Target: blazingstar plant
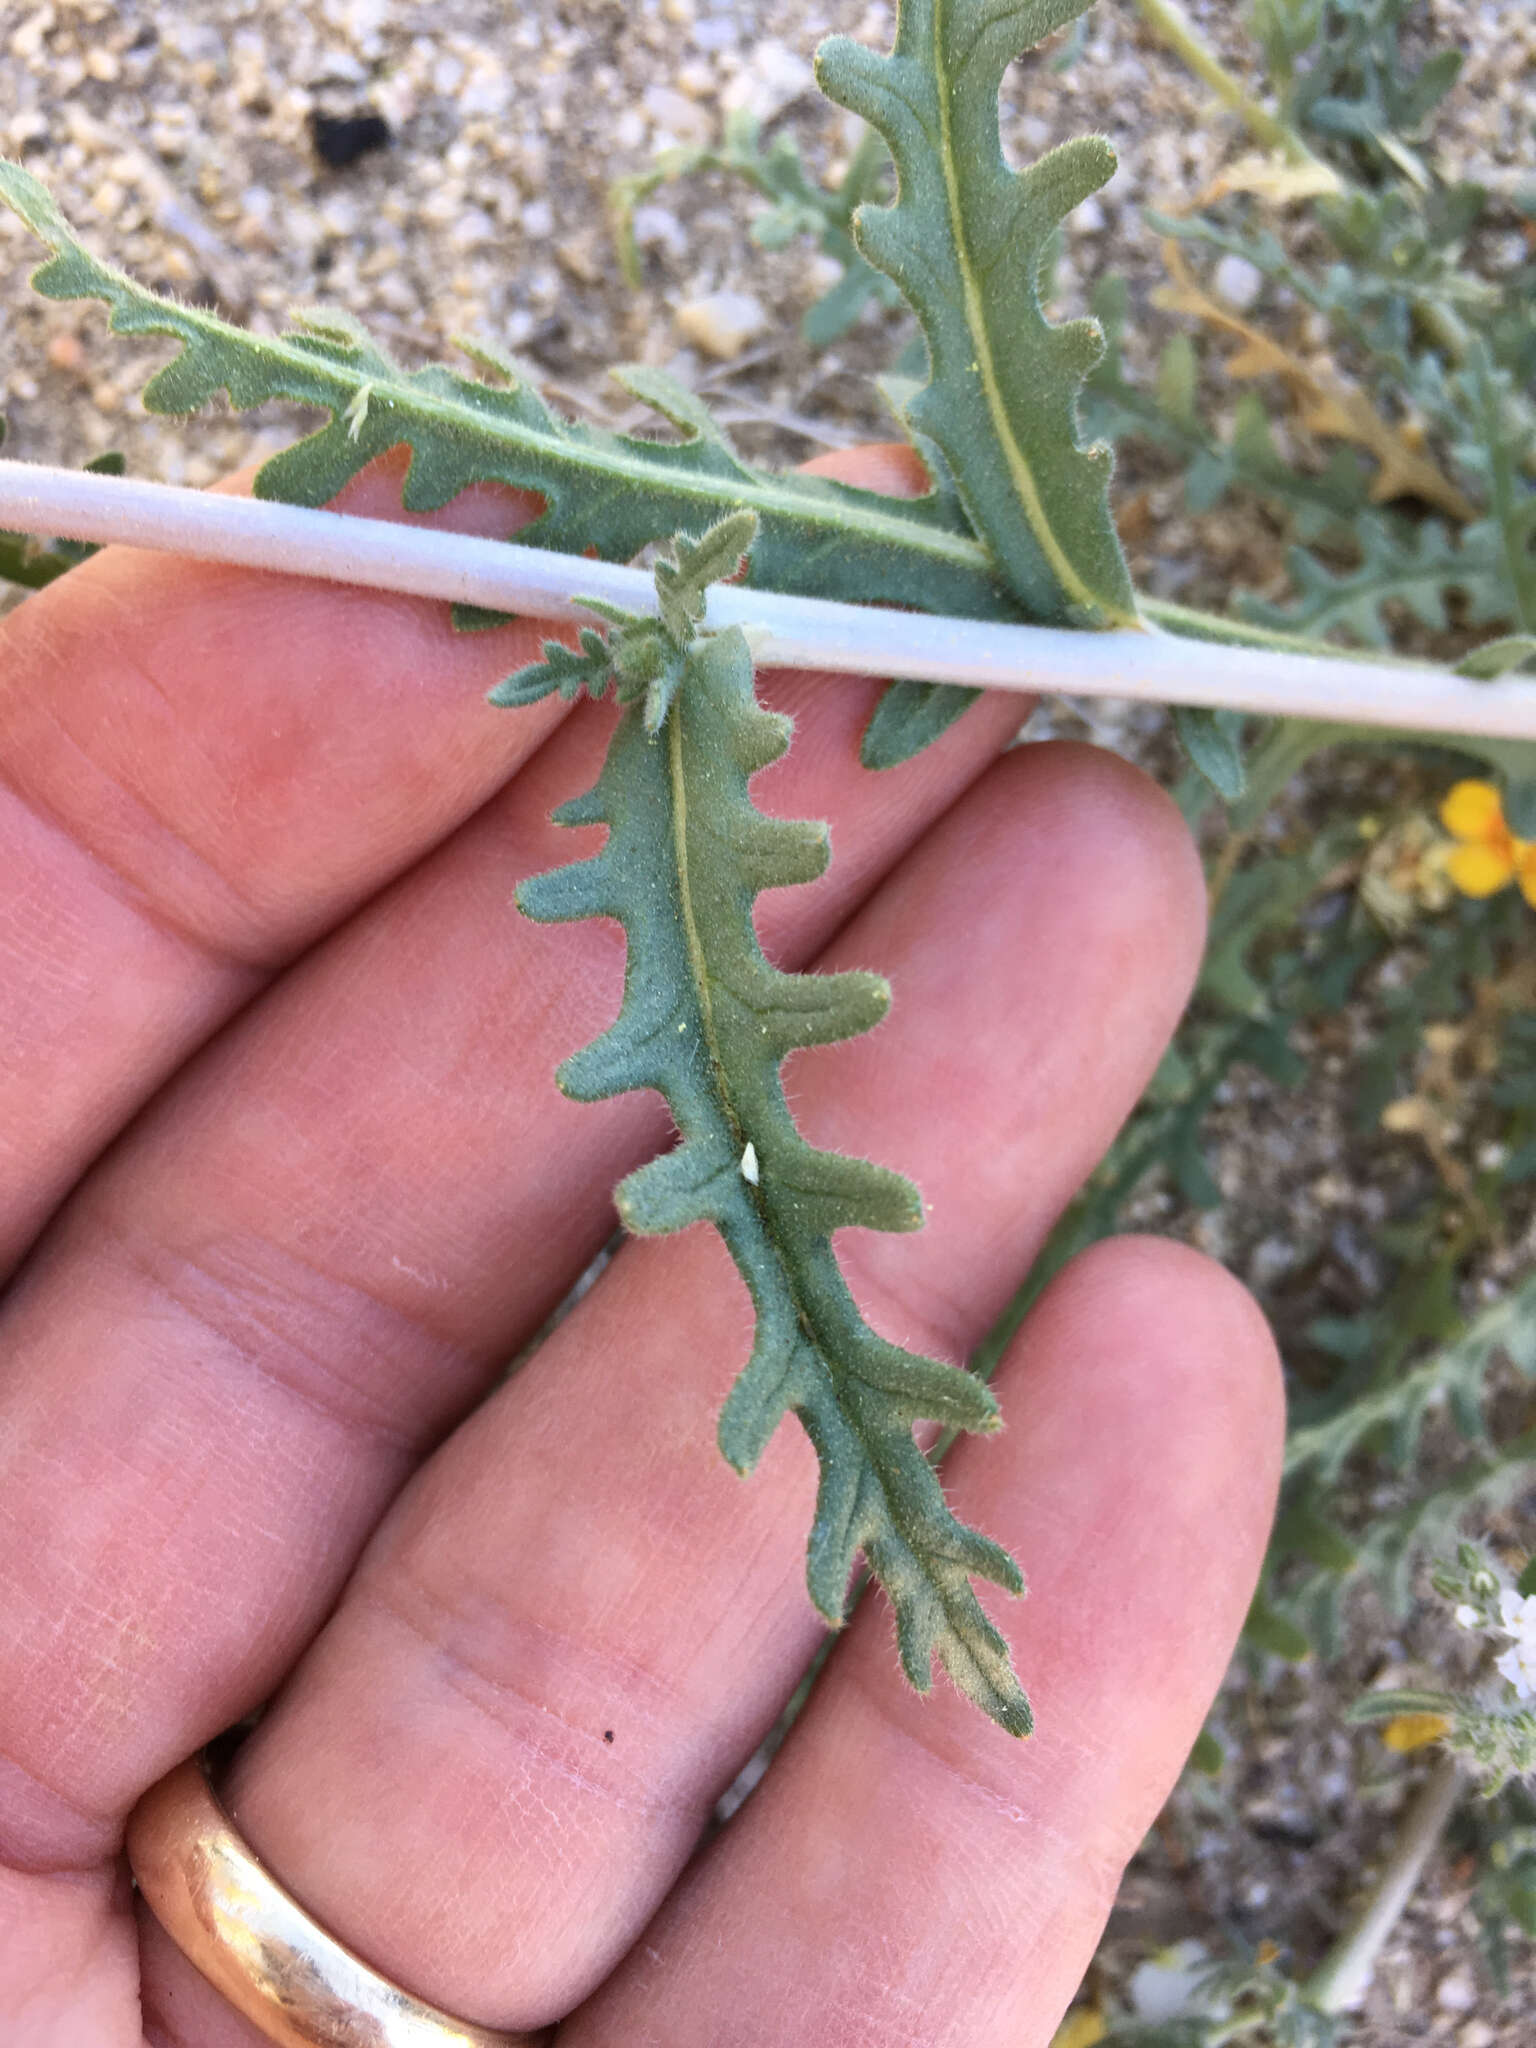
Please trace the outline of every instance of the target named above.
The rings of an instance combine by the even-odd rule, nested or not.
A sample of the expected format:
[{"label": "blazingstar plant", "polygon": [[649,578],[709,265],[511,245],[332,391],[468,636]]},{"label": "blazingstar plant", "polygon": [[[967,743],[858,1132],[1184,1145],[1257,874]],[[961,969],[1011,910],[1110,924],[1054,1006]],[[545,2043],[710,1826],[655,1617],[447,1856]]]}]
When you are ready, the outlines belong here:
[{"label": "blazingstar plant", "polygon": [[[36,177],[0,162],[0,197],[52,252],[32,281],[49,298],[104,300],[115,333],[168,337],[178,351],[144,386],[150,411],[188,415],[224,395],[240,410],[280,399],[316,409],[325,423],[256,473],[255,497],[319,508],[385,450],[409,448],[403,505],[424,512],[487,480],[538,495],[543,509],[519,542],[622,563],[657,547],[655,617],[589,603],[595,622],[501,683],[492,702],[515,709],[549,694],[613,696],[622,708],[598,784],[557,811],[560,822],[608,827],[603,853],[522,884],[519,906],[537,920],[616,917],[628,937],[624,1003],[615,1026],[560,1067],[559,1085],[582,1101],[651,1088],[669,1102],[679,1142],[618,1186],[619,1217],[639,1234],[711,1222],[731,1250],[757,1311],[755,1346],[719,1420],[723,1454],[747,1472],[788,1410],[814,1441],[822,1475],[807,1557],[810,1597],[832,1624],[842,1620],[860,1554],[890,1596],[906,1676],[926,1690],[934,1661],[1006,1731],[1028,1733],[1029,1703],[971,1581],[1023,1590],[1015,1561],[951,1514],[917,1428],[992,1430],[997,1406],[980,1375],[900,1349],[862,1320],[831,1247],[839,1228],[915,1229],[923,1214],[917,1190],[885,1168],[814,1149],[796,1131],[779,1075],[791,1050],[855,1036],[883,1016],[890,992],[873,973],[783,974],[762,957],[752,919],[759,891],[815,878],[830,855],[824,826],[771,819],[752,805],[749,780],[788,746],[789,724],[756,703],[747,638],[702,630],[706,586],[739,573],[759,589],[1038,625],[1127,628],[1305,651],[1294,632],[1157,603],[1134,590],[1109,507],[1110,450],[1083,437],[1078,413],[1105,349],[1096,320],[1049,321],[1043,280],[1060,222],[1115,169],[1107,141],[1080,136],[1015,172],[1001,153],[997,93],[1009,62],[1086,11],[1083,0],[901,0],[894,50],[882,56],[840,37],[821,47],[815,73],[825,94],[871,126],[838,193],[815,189],[785,151],[738,133],[720,158],[776,202],[779,232],[813,231],[848,271],[824,328],[876,301],[908,303],[920,329],[922,372],[884,387],[931,482],[911,501],[747,463],[697,396],[652,367],[621,365],[612,375],[674,432],[670,440],[623,435],[558,416],[512,359],[480,340],[460,343],[478,374],[400,366],[344,311],[297,310],[279,335],[259,335],[145,289],[84,247]],[[1487,513],[1519,585],[1533,512],[1523,443],[1493,431],[1515,406],[1503,365],[1470,349],[1457,370],[1490,433]],[[872,768],[908,759],[961,716],[974,691],[903,681],[885,691],[862,744]],[[1243,773],[1230,718],[1189,711],[1179,730],[1211,780],[1236,795]],[[0,545],[0,570],[34,586],[72,566],[81,549]],[[497,624],[501,615],[457,607],[461,629]],[[1239,1016],[1217,1069],[1255,1024]]]}]

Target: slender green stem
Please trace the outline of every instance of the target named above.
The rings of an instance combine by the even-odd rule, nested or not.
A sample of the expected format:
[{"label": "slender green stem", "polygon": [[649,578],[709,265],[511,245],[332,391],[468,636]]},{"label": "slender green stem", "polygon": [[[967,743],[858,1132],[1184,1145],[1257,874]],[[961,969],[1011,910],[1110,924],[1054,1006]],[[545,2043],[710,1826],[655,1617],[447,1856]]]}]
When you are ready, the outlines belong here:
[{"label": "slender green stem", "polygon": [[1357,648],[1260,625],[1226,615],[1211,613],[1139,594],[1141,614],[1168,631],[1185,638],[1278,651],[1321,658],[1354,660],[1375,666],[1399,664],[1409,668],[1414,665],[1409,657],[1397,656],[1376,648]]},{"label": "slender green stem", "polygon": [[1213,914],[1274,801],[1316,751],[1352,736],[1350,728],[1309,719],[1287,718],[1274,722],[1246,764],[1246,790],[1232,812],[1230,832],[1211,871],[1208,883],[1208,908]]},{"label": "slender green stem", "polygon": [[1460,1789],[1460,1776],[1455,1760],[1447,1755],[1440,1760],[1413,1800],[1386,1867],[1357,1919],[1308,1981],[1305,1994],[1323,2012],[1333,2014],[1355,2009],[1362,2003],[1380,1953],[1408,1902],[1453,1813]]},{"label": "slender green stem", "polygon": [[1176,0],[1135,0],[1136,7],[1156,35],[1239,117],[1255,138],[1268,148],[1281,150],[1294,164],[1317,164],[1321,162],[1291,127],[1252,97],[1206,42]]}]

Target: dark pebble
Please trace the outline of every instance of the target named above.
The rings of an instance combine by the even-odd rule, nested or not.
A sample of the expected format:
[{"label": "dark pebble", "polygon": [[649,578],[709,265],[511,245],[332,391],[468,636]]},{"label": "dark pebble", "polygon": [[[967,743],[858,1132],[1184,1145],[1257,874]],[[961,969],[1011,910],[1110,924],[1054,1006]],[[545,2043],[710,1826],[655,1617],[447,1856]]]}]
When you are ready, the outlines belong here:
[{"label": "dark pebble", "polygon": [[391,131],[384,117],[374,113],[344,117],[335,117],[313,110],[308,118],[311,140],[317,154],[328,167],[335,169],[346,168],[369,152],[387,147],[391,140]]}]

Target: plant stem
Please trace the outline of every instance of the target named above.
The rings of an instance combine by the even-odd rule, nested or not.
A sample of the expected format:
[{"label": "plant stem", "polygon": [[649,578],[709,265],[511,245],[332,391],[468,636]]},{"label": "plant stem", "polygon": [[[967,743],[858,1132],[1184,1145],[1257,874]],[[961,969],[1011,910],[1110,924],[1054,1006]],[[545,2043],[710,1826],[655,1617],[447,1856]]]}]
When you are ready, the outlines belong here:
[{"label": "plant stem", "polygon": [[1267,731],[1246,764],[1247,785],[1242,797],[1230,814],[1230,831],[1213,866],[1208,884],[1208,906],[1213,913],[1276,798],[1316,751],[1350,736],[1336,725],[1310,720],[1283,719]]},{"label": "plant stem", "polygon": [[[744,627],[762,664],[1022,691],[1111,696],[1378,727],[1509,738],[1536,738],[1536,679],[1478,683],[1443,669],[1405,662],[1379,663],[1332,651],[1293,653],[1269,646],[1234,648],[1154,630],[1093,631],[1037,627],[833,602],[740,586],[717,585],[710,590],[706,618],[711,628]],[[461,602],[551,620],[583,620],[593,597],[642,613],[655,608],[653,580],[641,570],[508,542],[161,484],[0,460],[0,527],[95,542],[117,541],[258,568]],[[1248,630],[1234,624],[1231,637],[1244,642]]]},{"label": "plant stem", "polygon": [[1442,1756],[1412,1802],[1388,1862],[1360,1916],[1305,1985],[1307,1998],[1324,2013],[1333,2014],[1357,2008],[1363,2002],[1380,1952],[1408,1902],[1452,1815],[1460,1789],[1460,1773],[1453,1757]]},{"label": "plant stem", "polygon": [[1199,33],[1177,0],[1135,0],[1136,7],[1153,31],[1241,120],[1258,141],[1268,148],[1280,150],[1294,163],[1314,165],[1321,162],[1288,124],[1252,98]]}]

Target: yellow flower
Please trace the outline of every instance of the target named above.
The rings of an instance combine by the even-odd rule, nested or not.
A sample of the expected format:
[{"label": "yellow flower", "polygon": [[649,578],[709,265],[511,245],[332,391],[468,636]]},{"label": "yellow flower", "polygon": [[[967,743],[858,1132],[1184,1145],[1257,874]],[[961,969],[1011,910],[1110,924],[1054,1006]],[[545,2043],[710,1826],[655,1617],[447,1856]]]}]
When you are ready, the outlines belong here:
[{"label": "yellow flower", "polygon": [[1381,1735],[1385,1746],[1399,1753],[1407,1753],[1439,1740],[1450,1731],[1451,1723],[1444,1715],[1431,1712],[1398,1714],[1388,1722]]},{"label": "yellow flower", "polygon": [[1073,2009],[1063,2021],[1050,2048],[1091,2048],[1102,2039],[1107,2030],[1107,2024],[1102,2014],[1093,2008],[1080,2006]]},{"label": "yellow flower", "polygon": [[1500,794],[1493,785],[1476,779],[1456,783],[1440,806],[1441,823],[1458,843],[1446,861],[1447,872],[1456,889],[1473,898],[1489,897],[1516,881],[1527,901],[1536,909],[1536,843],[1516,838],[1504,818]]}]

